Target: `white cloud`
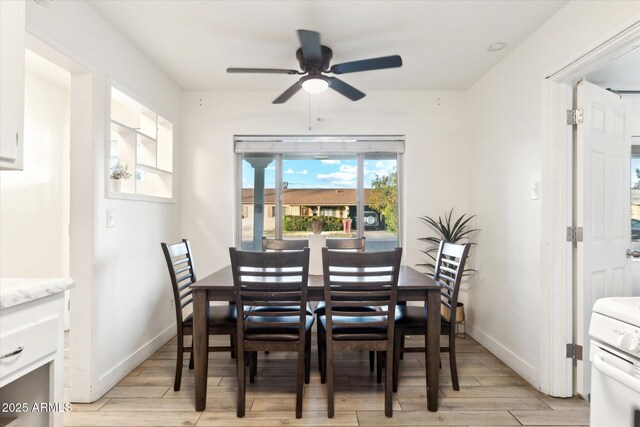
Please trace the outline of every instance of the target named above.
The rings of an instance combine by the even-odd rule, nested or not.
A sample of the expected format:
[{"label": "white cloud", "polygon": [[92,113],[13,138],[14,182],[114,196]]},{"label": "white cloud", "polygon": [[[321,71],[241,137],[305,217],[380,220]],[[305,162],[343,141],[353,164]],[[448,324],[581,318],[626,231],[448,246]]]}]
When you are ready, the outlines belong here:
[{"label": "white cloud", "polygon": [[326,164],[339,164],[342,162],[339,160],[327,159],[325,160],[321,160],[321,163]]},{"label": "white cloud", "polygon": [[335,173],[324,174],[320,174],[316,175],[316,180],[326,182],[330,184],[334,187],[356,187],[356,182],[357,174],[349,172],[333,172]]},{"label": "white cloud", "polygon": [[307,175],[309,173],[308,170],[304,169],[306,170],[303,170],[296,173],[303,175]]},{"label": "white cloud", "polygon": [[380,169],[383,168],[384,168],[384,162],[380,161],[378,161],[377,163],[376,161],[375,167]]},{"label": "white cloud", "polygon": [[340,167],[340,171],[343,172],[348,173],[357,174],[357,165],[341,165]]},{"label": "white cloud", "polygon": [[296,172],[292,169],[290,168],[286,170],[285,173],[288,174],[292,174]]}]

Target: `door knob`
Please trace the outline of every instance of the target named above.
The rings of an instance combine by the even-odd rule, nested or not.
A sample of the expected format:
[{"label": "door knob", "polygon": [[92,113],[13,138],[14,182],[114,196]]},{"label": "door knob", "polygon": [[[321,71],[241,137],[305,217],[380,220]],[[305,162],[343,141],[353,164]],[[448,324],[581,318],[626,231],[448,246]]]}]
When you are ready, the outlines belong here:
[{"label": "door knob", "polygon": [[626,253],[627,258],[640,258],[640,250],[634,250],[628,249]]}]

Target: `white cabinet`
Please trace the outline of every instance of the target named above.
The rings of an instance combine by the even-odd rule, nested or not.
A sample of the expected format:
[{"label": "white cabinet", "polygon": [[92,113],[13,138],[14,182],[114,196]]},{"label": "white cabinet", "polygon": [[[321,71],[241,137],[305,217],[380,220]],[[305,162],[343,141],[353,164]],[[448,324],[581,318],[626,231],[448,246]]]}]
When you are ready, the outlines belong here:
[{"label": "white cabinet", "polygon": [[25,51],[24,47],[25,31],[25,4],[23,0],[16,1],[0,1],[0,169],[23,169],[23,154],[24,105]]},{"label": "white cabinet", "polygon": [[0,426],[10,418],[17,418],[17,425],[35,427],[62,427],[63,413],[71,408],[63,402],[64,320],[64,291],[73,285],[72,279],[1,279],[0,284],[0,407]]}]

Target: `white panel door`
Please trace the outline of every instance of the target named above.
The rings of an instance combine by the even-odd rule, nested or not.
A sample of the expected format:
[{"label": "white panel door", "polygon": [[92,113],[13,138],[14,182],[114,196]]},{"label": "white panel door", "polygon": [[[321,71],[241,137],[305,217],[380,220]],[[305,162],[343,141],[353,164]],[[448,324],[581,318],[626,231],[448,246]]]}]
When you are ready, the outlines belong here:
[{"label": "white panel door", "polygon": [[625,254],[631,243],[630,226],[630,178],[629,174],[630,150],[627,119],[630,105],[617,95],[585,81],[580,81],[577,87],[577,107],[583,109],[583,123],[577,126],[576,167],[576,215],[577,225],[583,228],[583,242],[577,243],[576,336],[576,343],[584,348],[582,360],[577,362],[576,392],[584,396],[590,394],[589,323],[594,301],[603,297],[630,295],[630,263]]}]

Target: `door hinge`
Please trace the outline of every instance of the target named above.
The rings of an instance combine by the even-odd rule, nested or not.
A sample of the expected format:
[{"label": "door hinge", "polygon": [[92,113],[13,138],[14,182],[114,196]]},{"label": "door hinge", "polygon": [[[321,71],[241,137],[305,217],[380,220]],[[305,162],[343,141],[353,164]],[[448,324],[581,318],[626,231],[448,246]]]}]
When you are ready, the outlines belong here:
[{"label": "door hinge", "polygon": [[575,110],[567,110],[567,124],[569,125],[573,125],[582,124],[584,119],[583,112],[583,108],[579,108]]},{"label": "door hinge", "polygon": [[571,343],[566,345],[566,358],[571,358],[575,360],[579,360],[581,361],[583,357],[583,348],[582,346]]},{"label": "door hinge", "polygon": [[581,227],[567,227],[566,238],[567,242],[582,242],[583,240],[583,228]]}]

